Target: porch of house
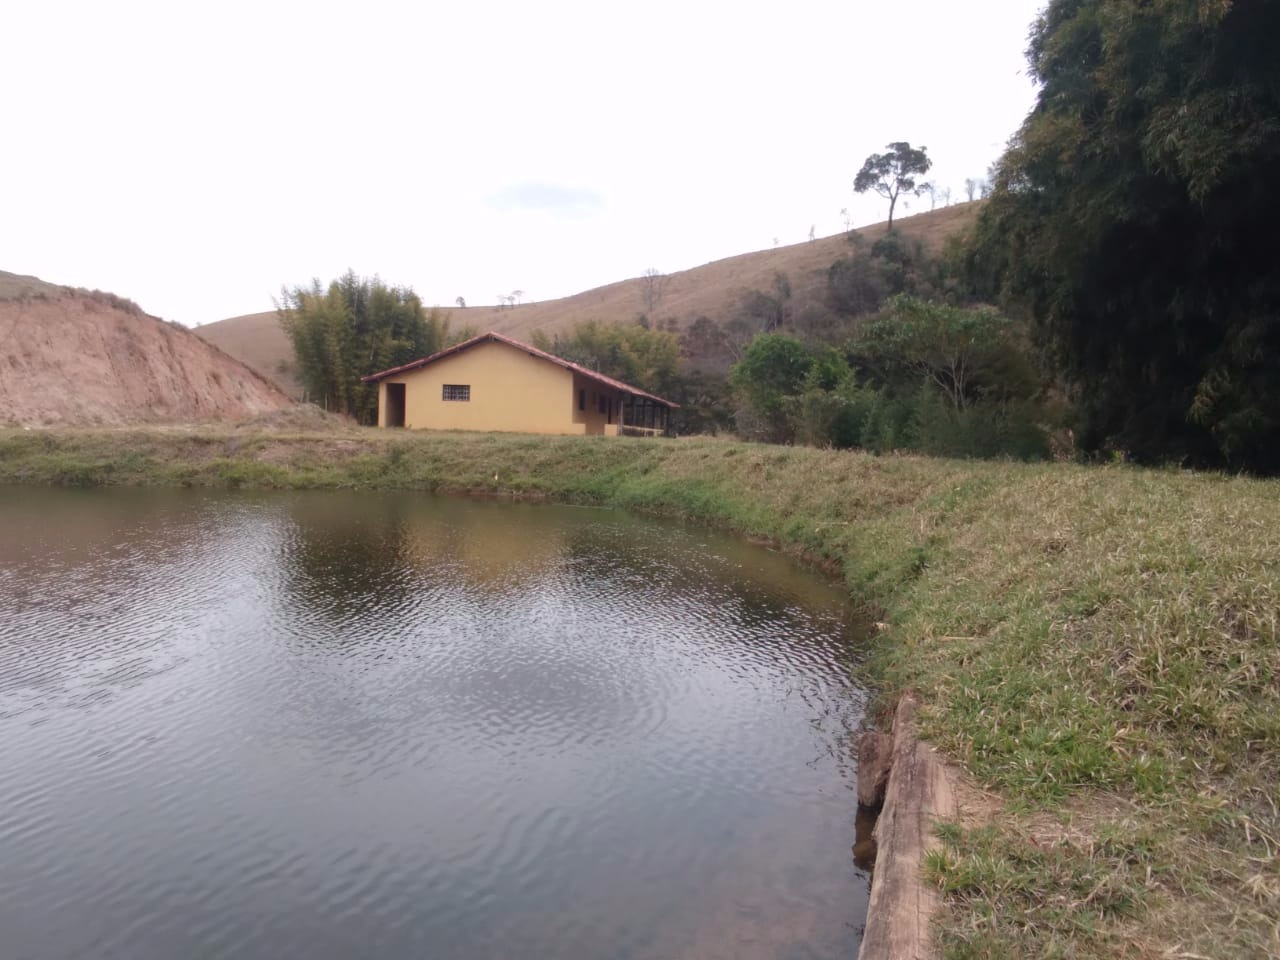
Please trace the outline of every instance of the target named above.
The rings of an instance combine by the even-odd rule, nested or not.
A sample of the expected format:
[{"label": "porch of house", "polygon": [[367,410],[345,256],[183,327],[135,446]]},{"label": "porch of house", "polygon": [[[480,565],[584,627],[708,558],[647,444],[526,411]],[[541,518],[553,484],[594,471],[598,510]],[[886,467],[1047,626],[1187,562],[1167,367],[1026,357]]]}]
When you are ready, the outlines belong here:
[{"label": "porch of house", "polygon": [[670,433],[669,407],[649,399],[631,395],[623,397],[617,429],[618,434],[628,436],[664,436]]}]

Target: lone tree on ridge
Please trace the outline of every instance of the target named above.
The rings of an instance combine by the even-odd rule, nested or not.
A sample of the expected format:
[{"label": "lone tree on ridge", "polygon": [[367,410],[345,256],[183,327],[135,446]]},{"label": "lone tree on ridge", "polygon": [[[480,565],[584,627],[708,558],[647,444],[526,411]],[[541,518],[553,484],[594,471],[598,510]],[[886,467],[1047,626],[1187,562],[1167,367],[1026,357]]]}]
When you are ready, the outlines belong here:
[{"label": "lone tree on ridge", "polygon": [[892,228],[894,210],[900,193],[918,193],[921,189],[916,178],[928,172],[932,165],[924,147],[916,149],[906,142],[896,142],[888,145],[888,153],[869,155],[854,181],[854,191],[861,194],[870,190],[890,201],[888,228]]}]

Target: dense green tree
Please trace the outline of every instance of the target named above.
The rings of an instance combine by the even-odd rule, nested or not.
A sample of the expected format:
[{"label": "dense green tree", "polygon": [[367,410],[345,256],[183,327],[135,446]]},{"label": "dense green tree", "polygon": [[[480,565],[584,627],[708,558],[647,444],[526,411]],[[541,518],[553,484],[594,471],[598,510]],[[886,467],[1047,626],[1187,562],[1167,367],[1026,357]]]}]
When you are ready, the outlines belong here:
[{"label": "dense green tree", "polygon": [[1034,29],[1027,58],[1040,88],[1036,104],[999,165],[992,194],[981,214],[968,264],[977,286],[1029,311],[1051,359],[1074,391],[1082,424],[1077,438],[1086,449],[1122,449],[1140,460],[1238,466],[1272,472],[1280,470],[1280,277],[1275,265],[1280,227],[1280,4],[1255,0],[1149,0],[1051,0]]},{"label": "dense green tree", "polygon": [[878,451],[908,449],[932,455],[1035,458],[1047,455],[1047,436],[1041,424],[1046,418],[1040,402],[1044,387],[1030,356],[1024,328],[989,307],[962,307],[900,294],[888,300],[882,312],[864,323],[847,344],[848,355],[862,383],[861,393],[874,393],[861,426],[859,444]]},{"label": "dense green tree", "polygon": [[[684,342],[679,334],[670,330],[656,330],[642,324],[607,324],[596,321],[584,321],[566,331],[552,335],[536,331],[532,337],[534,345],[615,378],[658,394],[681,405],[671,415],[670,426],[676,434],[713,433],[732,429],[733,421],[729,386],[724,373],[713,370],[683,367],[681,361]],[[704,317],[696,324],[698,336],[706,339],[705,348],[714,351],[720,349],[723,334],[715,323]]]},{"label": "dense green tree", "polygon": [[672,412],[670,422],[673,432],[679,435],[726,432],[733,429],[733,411],[728,381],[724,375],[716,372],[698,369],[684,369],[680,373],[673,387],[665,396],[681,405]]},{"label": "dense green tree", "polygon": [[754,338],[744,352],[742,358],[730,371],[730,382],[743,401],[738,420],[739,431],[773,442],[784,442],[791,439],[793,431],[788,421],[785,400],[800,393],[815,359],[800,341],[780,333],[766,333]]},{"label": "dense green tree", "polygon": [[829,348],[814,354],[812,363],[798,394],[784,400],[784,405],[798,441],[814,446],[846,448],[862,445],[862,429],[868,413],[876,398],[876,391],[859,387],[844,354]]},{"label": "dense green tree", "polygon": [[869,155],[854,181],[854,191],[860,193],[872,191],[889,200],[888,228],[892,229],[895,206],[901,193],[917,194],[923,188],[918,178],[928,172],[932,164],[926,153],[926,148],[913,148],[907,141],[888,144],[886,153]]},{"label": "dense green tree", "polygon": [[612,377],[664,396],[674,392],[679,380],[680,337],[671,331],[651,329],[640,324],[606,324],[592,320],[579,323],[570,330],[553,336],[535,332],[532,339],[535,346]]},{"label": "dense green tree", "polygon": [[962,411],[982,400],[1026,399],[1039,389],[1024,352],[1019,349],[1011,321],[991,308],[962,308],[901,295],[889,299],[883,313],[863,327],[853,342],[854,352],[889,385],[918,384],[923,378],[935,386],[955,411]]},{"label": "dense green tree", "polygon": [[377,417],[377,387],[360,382],[363,376],[433,353],[450,343],[449,322],[434,311],[428,314],[412,289],[384,285],[378,278],[363,279],[350,272],[323,288],[317,279],[310,287],[286,288],[277,306],[279,318],[293,346],[299,375],[310,399],[330,410],[351,415],[362,423],[372,423]]},{"label": "dense green tree", "polygon": [[739,400],[735,422],[739,435],[772,442],[800,442],[817,446],[862,447],[878,452],[910,450],[945,456],[1041,458],[1049,452],[1039,400],[1040,386],[1014,324],[991,309],[964,309],[901,296],[891,299],[884,312],[863,326],[844,351],[810,348],[790,336],[775,333],[756,336],[729,377]]}]

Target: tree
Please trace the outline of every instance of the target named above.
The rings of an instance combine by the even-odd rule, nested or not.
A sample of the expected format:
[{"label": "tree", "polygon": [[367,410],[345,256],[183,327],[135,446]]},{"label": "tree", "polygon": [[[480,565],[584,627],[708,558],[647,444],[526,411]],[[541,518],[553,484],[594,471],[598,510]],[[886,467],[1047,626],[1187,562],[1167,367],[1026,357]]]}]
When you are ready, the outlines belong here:
[{"label": "tree", "polygon": [[741,396],[754,418],[758,418],[759,426],[754,431],[763,439],[781,442],[790,439],[791,433],[784,400],[799,393],[813,365],[813,357],[799,341],[782,334],[770,333],[760,335],[753,339],[745,351],[741,360],[730,369],[730,383]]},{"label": "tree", "polygon": [[715,321],[705,315],[699,315],[683,332],[680,336],[681,353],[683,357],[693,360],[700,366],[706,366],[709,361],[731,354],[735,359],[741,355],[733,350],[733,346],[723,328]]},{"label": "tree", "polygon": [[975,198],[979,185],[979,181],[974,178],[966,178],[964,182],[964,187],[966,195],[967,201],[972,202]]},{"label": "tree", "polygon": [[508,301],[516,304],[520,303],[524,294],[524,291],[520,289],[515,289],[508,296]]},{"label": "tree", "polygon": [[1280,471],[1280,273],[1273,262],[1280,237],[1280,98],[1275,51],[1280,32],[1280,6],[1274,3],[1092,0],[1051,0],[1033,30],[1027,59],[1040,88],[1035,105],[998,165],[994,188],[980,217],[968,263],[979,289],[1031,314],[1041,343],[1078,400],[1079,442],[1087,450],[1122,449],[1136,459]]},{"label": "tree", "polygon": [[772,294],[753,289],[745,290],[739,294],[737,308],[729,323],[730,328],[745,332],[741,340],[745,342],[759,333],[770,332],[786,325],[791,316],[790,302],[792,295],[792,288],[788,277],[783,271],[774,271]]},{"label": "tree", "polygon": [[377,414],[377,387],[360,382],[363,376],[434,353],[450,343],[449,322],[433,310],[429,315],[412,289],[385,285],[379,278],[360,279],[351,271],[322,289],[318,279],[309,287],[285,288],[277,305],[279,319],[294,348],[299,375],[309,396],[327,409],[354,416],[361,423],[373,422]]},{"label": "tree", "polygon": [[669,277],[655,268],[651,267],[646,269],[641,277],[641,298],[644,305],[646,314],[652,315],[657,309],[666,291]]},{"label": "tree", "polygon": [[595,320],[578,322],[568,333],[558,333],[551,338],[539,331],[533,334],[533,345],[612,377],[660,394],[670,393],[677,381],[680,352],[680,339],[674,332],[648,329],[637,324],[605,324]]},{"label": "tree", "polygon": [[836,260],[828,268],[827,279],[826,303],[831,309],[844,316],[855,317],[871,313],[879,309],[888,291],[888,287],[879,264],[870,255],[864,255]]},{"label": "tree", "polygon": [[459,308],[465,309],[466,303],[464,297],[458,296],[455,301]]},{"label": "tree", "polygon": [[902,192],[913,193],[918,189],[916,177],[924,175],[932,165],[924,147],[917,149],[905,142],[896,142],[888,145],[888,153],[869,155],[854,181],[854,192],[863,193],[870,190],[890,201],[888,228],[892,228],[894,210],[899,196]]},{"label": "tree", "polygon": [[1011,325],[1009,320],[990,308],[967,309],[926,301],[900,294],[888,300],[883,316],[864,327],[855,341],[858,352],[880,366],[883,379],[918,383],[921,376],[938,387],[956,411],[962,411],[984,396],[989,397],[1009,389],[1000,373],[1010,352]]},{"label": "tree", "polygon": [[876,393],[860,389],[844,356],[832,348],[816,353],[798,394],[785,398],[784,405],[798,441],[815,446],[845,448],[859,445],[862,439],[863,427]]}]

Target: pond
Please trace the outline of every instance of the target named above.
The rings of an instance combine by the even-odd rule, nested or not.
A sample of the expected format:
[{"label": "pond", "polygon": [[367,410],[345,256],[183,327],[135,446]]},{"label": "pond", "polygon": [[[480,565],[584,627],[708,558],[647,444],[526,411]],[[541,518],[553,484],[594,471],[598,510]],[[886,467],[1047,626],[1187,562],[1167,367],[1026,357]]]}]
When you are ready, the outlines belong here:
[{"label": "pond", "polygon": [[0,925],[4,958],[237,958],[849,958],[857,953],[869,876],[854,860],[856,794],[850,744],[865,702],[853,676],[862,646],[839,590],[778,554],[700,529],[603,510],[362,493],[248,494],[172,490],[55,490],[0,487]]}]

